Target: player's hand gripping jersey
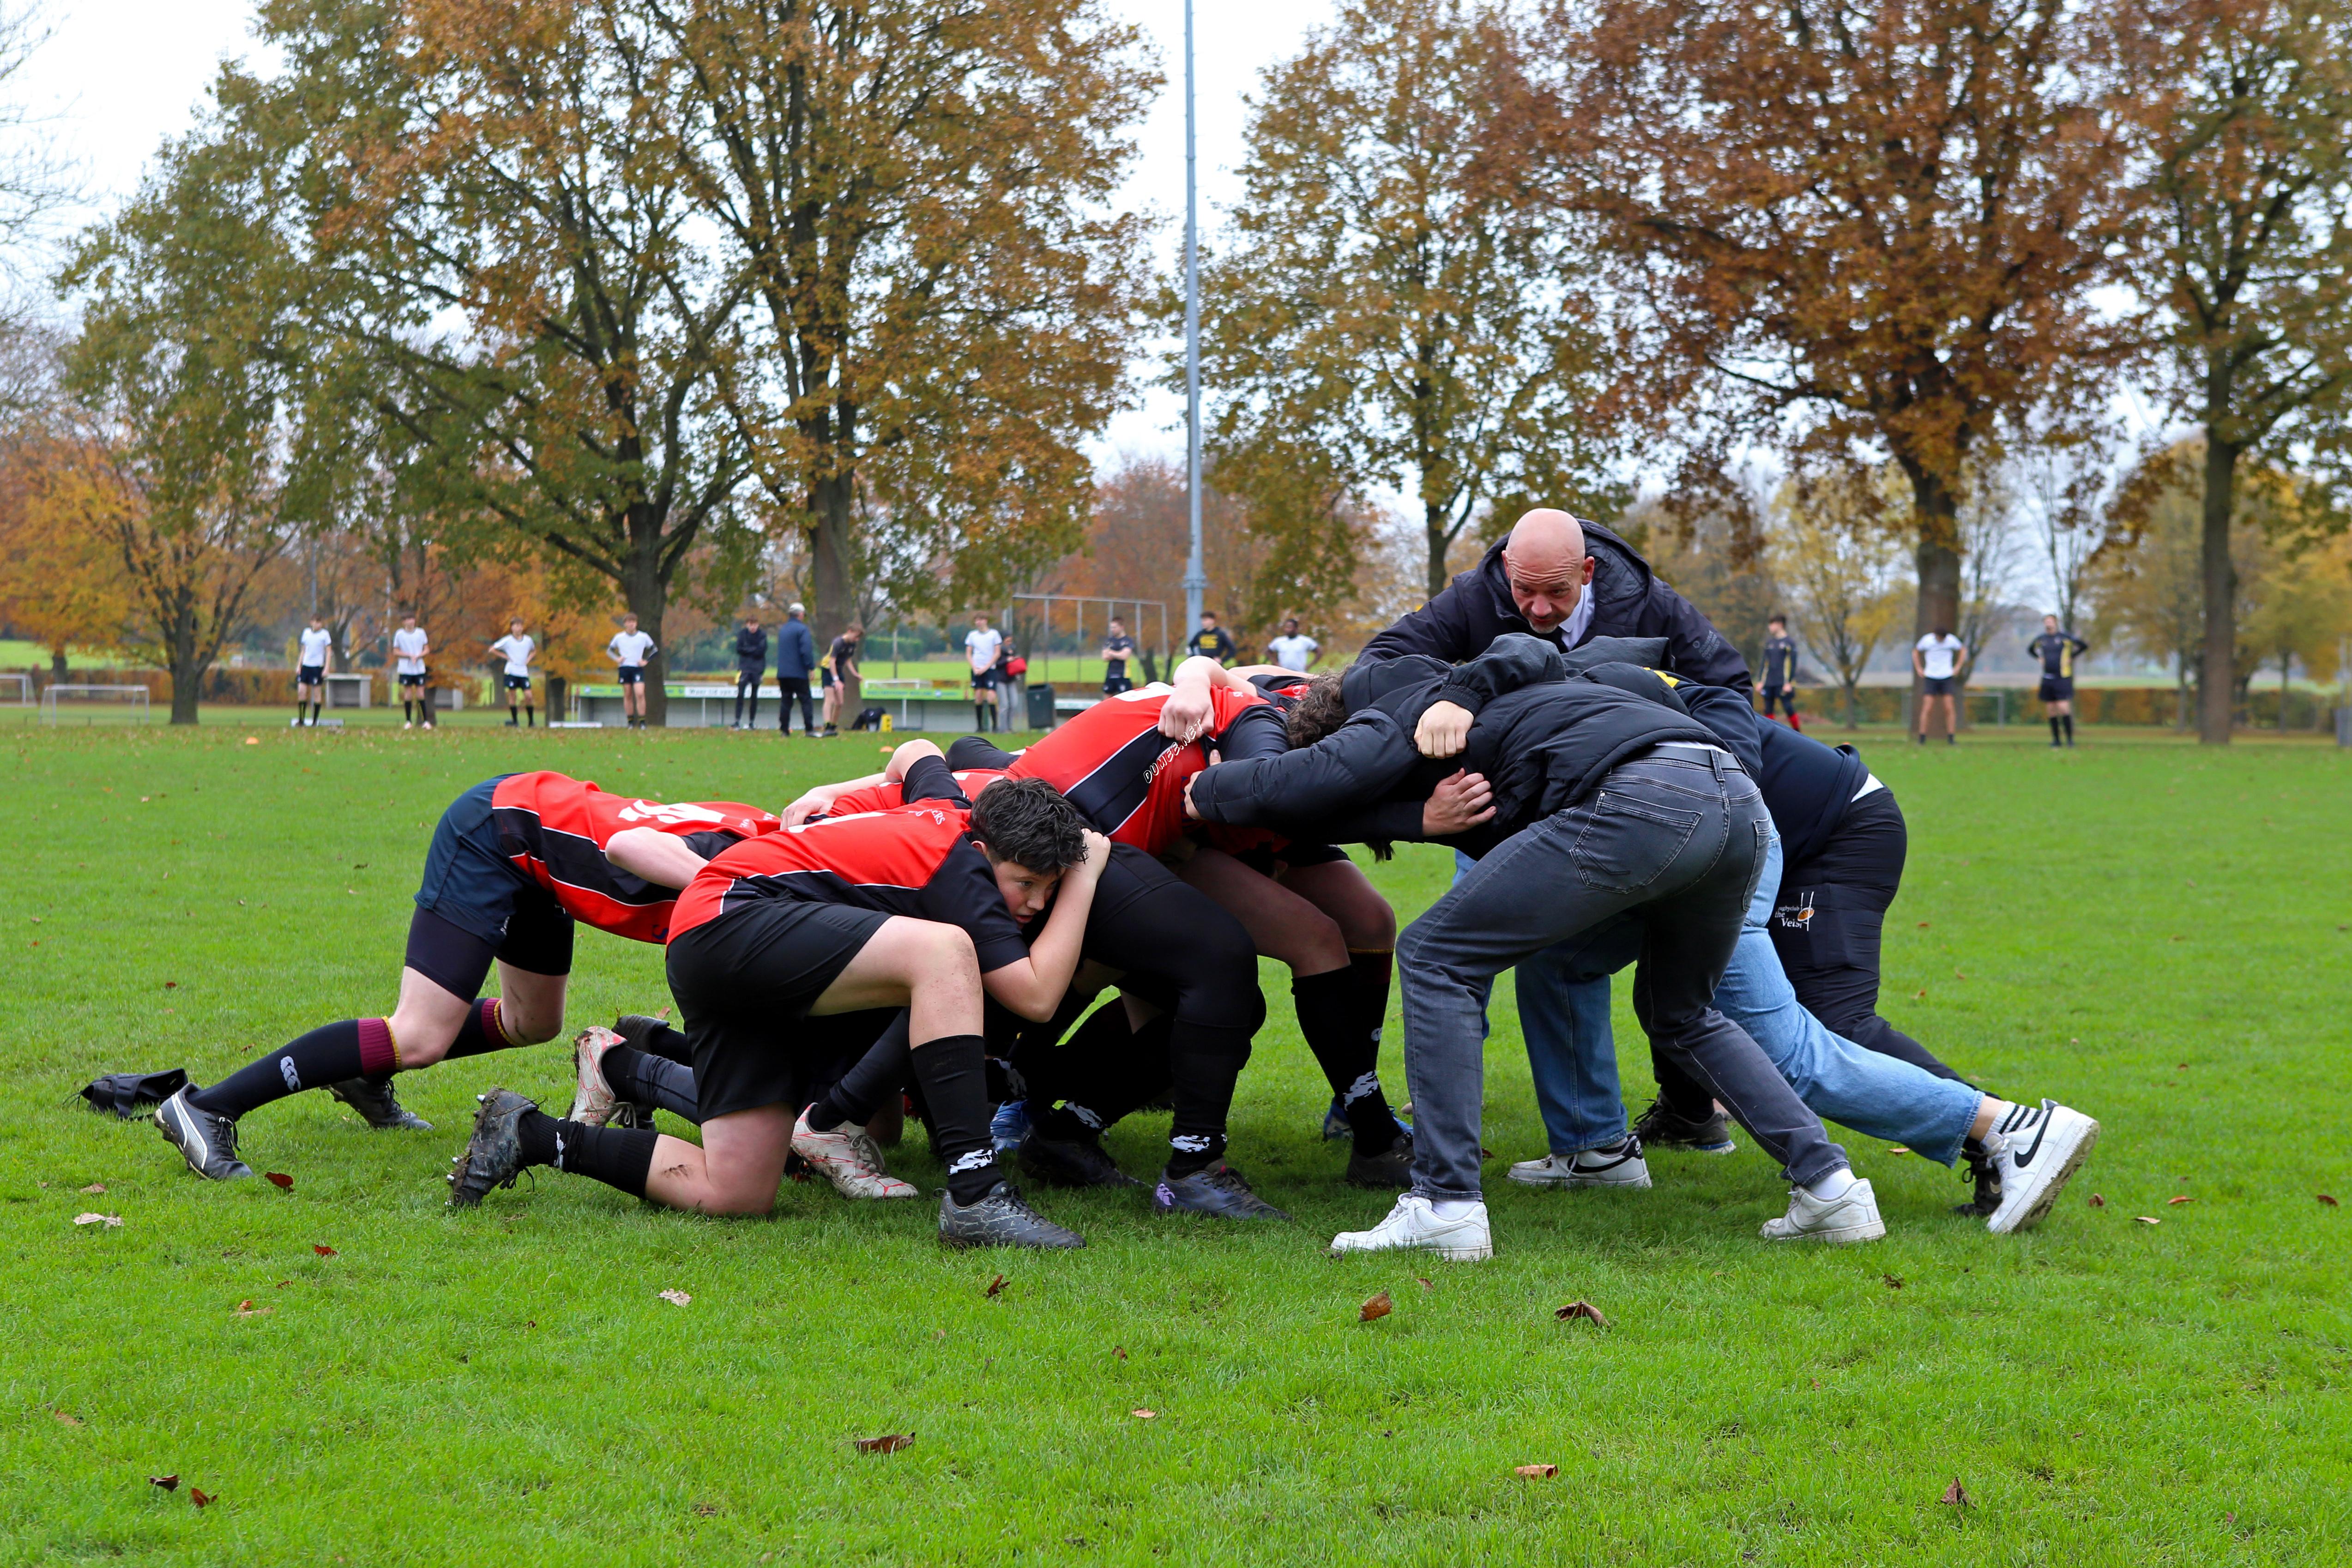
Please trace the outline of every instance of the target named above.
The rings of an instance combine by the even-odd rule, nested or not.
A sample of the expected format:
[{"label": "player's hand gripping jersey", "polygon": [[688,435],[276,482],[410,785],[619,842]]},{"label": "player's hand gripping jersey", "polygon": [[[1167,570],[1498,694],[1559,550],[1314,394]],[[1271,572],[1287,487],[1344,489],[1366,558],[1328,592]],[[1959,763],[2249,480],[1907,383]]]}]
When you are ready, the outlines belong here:
[{"label": "player's hand gripping jersey", "polygon": [[1158,684],[1108,698],[1087,709],[1027,748],[1008,769],[1009,777],[1039,777],[1056,787],[1108,837],[1159,856],[1171,847],[1185,828],[1185,783],[1206,767],[1212,749],[1226,761],[1282,755],[1289,749],[1281,710],[1259,696],[1221,686],[1212,689],[1213,716],[1208,732],[1191,742],[1173,741],[1156,727],[1171,688]]},{"label": "player's hand gripping jersey", "polygon": [[714,858],[678,900],[671,939],[769,900],[782,900],[850,906],[960,926],[972,937],[980,969],[984,974],[1027,957],[1029,948],[984,856],[965,836],[966,813],[948,805],[919,805],[893,811],[824,818],[738,844]]},{"label": "player's hand gripping jersey", "polygon": [[732,802],[661,803],[633,796],[606,795],[596,784],[550,771],[509,775],[496,782],[490,811],[499,855],[549,891],[572,917],[615,934],[656,944],[667,940],[680,893],[646,881],[611,863],[604,852],[614,835],[634,828],[650,828],[680,837],[696,853],[708,860],[741,843],[781,831],[781,819],[749,805]]}]

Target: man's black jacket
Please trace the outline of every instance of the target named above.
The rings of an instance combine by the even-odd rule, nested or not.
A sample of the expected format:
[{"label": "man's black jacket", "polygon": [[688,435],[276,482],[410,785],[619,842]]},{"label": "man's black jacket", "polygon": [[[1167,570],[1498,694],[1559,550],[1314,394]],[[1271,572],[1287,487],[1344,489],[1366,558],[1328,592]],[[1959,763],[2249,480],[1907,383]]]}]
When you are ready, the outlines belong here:
[{"label": "man's black jacket", "polygon": [[[1662,637],[1667,645],[1664,668],[1686,680],[1747,690],[1751,680],[1743,658],[1695,606],[1656,577],[1633,547],[1603,527],[1583,524],[1587,552],[1597,560],[1594,580],[1584,589],[1594,603],[1587,637]],[[1498,637],[1511,633],[1538,636],[1518,612],[1510,594],[1498,541],[1474,568],[1456,576],[1448,587],[1372,639],[1359,656],[1359,660],[1381,660],[1418,653],[1454,664],[1481,656]],[[1557,633],[1544,639],[1557,645]]]},{"label": "man's black jacket", "polygon": [[[1340,729],[1313,746],[1269,758],[1218,763],[1193,780],[1192,800],[1204,820],[1266,827],[1327,842],[1421,839],[1421,808],[1439,782],[1461,769],[1486,775],[1493,788],[1496,814],[1486,825],[1445,841],[1476,856],[1523,827],[1586,796],[1619,762],[1665,741],[1717,745],[1716,734],[1690,717],[1672,689],[1643,671],[1654,695],[1613,685],[1601,677],[1622,667],[1603,663],[1573,674],[1558,647],[1538,637],[1506,635],[1478,658],[1452,669],[1433,659],[1410,658],[1356,668],[1342,685],[1352,714]],[[1413,744],[1413,731],[1425,709],[1440,700],[1455,702],[1475,715],[1464,753],[1439,761],[1423,757]]]},{"label": "man's black jacket", "polygon": [[768,649],[769,640],[765,630],[756,631],[739,627],[735,641],[735,652],[740,664],[751,668],[764,668]]}]

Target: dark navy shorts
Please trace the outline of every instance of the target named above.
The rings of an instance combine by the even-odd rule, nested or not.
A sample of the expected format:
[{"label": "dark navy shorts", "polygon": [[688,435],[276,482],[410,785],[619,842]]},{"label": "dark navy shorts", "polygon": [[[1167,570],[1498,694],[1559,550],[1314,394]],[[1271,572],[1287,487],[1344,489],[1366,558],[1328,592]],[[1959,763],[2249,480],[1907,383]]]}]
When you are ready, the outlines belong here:
[{"label": "dark navy shorts", "polygon": [[565,976],[572,966],[574,921],[549,891],[500,854],[491,809],[498,777],[470,787],[445,811],[432,838],[415,904],[423,918],[412,921],[407,963],[458,996],[472,998],[478,991],[492,959],[534,973]]},{"label": "dark navy shorts", "polygon": [[399,684],[404,688],[423,688],[428,677],[424,673],[404,673],[398,676]]},{"label": "dark navy shorts", "polygon": [[2039,686],[2039,700],[2044,702],[2062,700],[2071,700],[2074,693],[2074,683],[2071,677],[2053,677],[2045,675],[2041,679]]},{"label": "dark navy shorts", "polygon": [[303,666],[299,668],[298,684],[304,686],[323,686],[324,673],[324,667]]},{"label": "dark navy shorts", "polygon": [[1922,677],[1923,695],[1928,697],[1950,696],[1955,694],[1957,688],[1957,677]]},{"label": "dark navy shorts", "polygon": [[617,668],[617,678],[620,683],[625,686],[632,685],[641,685],[643,681],[643,666],[622,665]]},{"label": "dark navy shorts", "polygon": [[527,675],[517,675],[509,673],[504,676],[504,687],[509,690],[529,690],[531,684],[531,678]]}]

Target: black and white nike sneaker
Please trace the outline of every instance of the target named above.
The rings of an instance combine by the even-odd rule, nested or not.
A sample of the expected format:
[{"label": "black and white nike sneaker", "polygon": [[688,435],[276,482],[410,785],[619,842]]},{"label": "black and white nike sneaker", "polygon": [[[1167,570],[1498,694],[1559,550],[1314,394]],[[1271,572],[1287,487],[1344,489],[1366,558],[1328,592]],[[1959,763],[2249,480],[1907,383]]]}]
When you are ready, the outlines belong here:
[{"label": "black and white nike sneaker", "polygon": [[330,1096],[357,1110],[373,1130],[430,1131],[433,1125],[400,1104],[388,1079],[379,1082],[362,1076],[328,1085]]},{"label": "black and white nike sneaker", "polygon": [[255,1173],[237,1157],[237,1127],[234,1119],[199,1109],[189,1103],[193,1086],[177,1090],[158,1108],[154,1120],[163,1135],[178,1149],[194,1173],[212,1181],[226,1181],[250,1178]]},{"label": "black and white nike sneaker", "polygon": [[2031,1227],[2047,1215],[2065,1184],[2093,1150],[2100,1131],[2099,1123],[2080,1112],[2045,1098],[2039,1108],[2013,1107],[1981,1141],[1999,1176],[2000,1203],[1986,1221],[1988,1229],[1995,1234],[2009,1234]]},{"label": "black and white nike sneaker", "polygon": [[1640,1139],[1629,1136],[1612,1147],[1580,1151],[1569,1154],[1549,1153],[1543,1159],[1514,1163],[1507,1173],[1509,1181],[1538,1187],[1572,1188],[1613,1186],[1631,1188],[1650,1188],[1652,1182]]},{"label": "black and white nike sneaker", "polygon": [[454,1169],[446,1178],[452,1188],[447,1203],[454,1207],[476,1207],[493,1187],[512,1187],[524,1163],[515,1123],[524,1112],[536,1109],[534,1102],[516,1092],[500,1088],[478,1096],[475,1122],[466,1151],[452,1159]]},{"label": "black and white nike sneaker", "polygon": [[1045,1249],[1073,1249],[1086,1246],[1081,1236],[1034,1213],[1012,1184],[1002,1180],[971,1205],[957,1205],[950,1193],[942,1193],[938,1232],[943,1245],[960,1248],[1004,1246]]}]

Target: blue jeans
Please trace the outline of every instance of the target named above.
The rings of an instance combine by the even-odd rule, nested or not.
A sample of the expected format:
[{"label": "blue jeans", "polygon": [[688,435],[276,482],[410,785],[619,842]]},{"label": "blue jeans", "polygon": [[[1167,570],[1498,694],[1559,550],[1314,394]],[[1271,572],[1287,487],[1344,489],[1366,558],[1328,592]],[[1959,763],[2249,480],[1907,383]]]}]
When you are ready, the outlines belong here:
[{"label": "blue jeans", "polygon": [[[1811,1111],[1867,1135],[1903,1144],[1948,1166],[1956,1160],[1981,1099],[1979,1091],[1896,1058],[1871,1052],[1830,1031],[1799,1004],[1766,929],[1780,879],[1782,850],[1776,832],[1735,951],[1715,995],[1715,1006],[1753,1037]],[[1522,1018],[1538,1102],[1551,1148],[1560,1153],[1599,1146],[1622,1135],[1623,1107],[1600,1102],[1590,1086],[1616,1080],[1606,977],[1638,952],[1640,936],[1630,920],[1546,952],[1542,1003],[1567,1007],[1540,1025],[1525,1014],[1529,994],[1522,973]],[[1597,1011],[1587,996],[1598,992]]]}]

